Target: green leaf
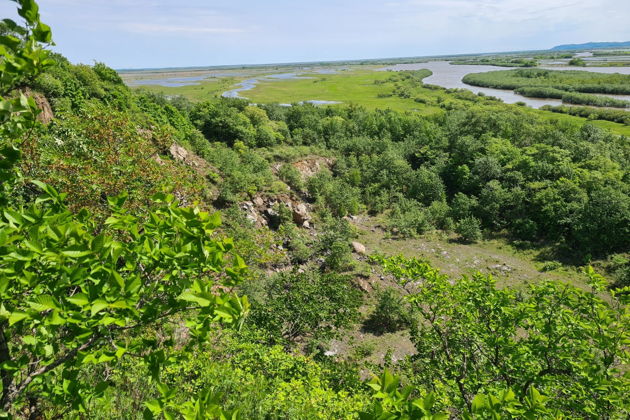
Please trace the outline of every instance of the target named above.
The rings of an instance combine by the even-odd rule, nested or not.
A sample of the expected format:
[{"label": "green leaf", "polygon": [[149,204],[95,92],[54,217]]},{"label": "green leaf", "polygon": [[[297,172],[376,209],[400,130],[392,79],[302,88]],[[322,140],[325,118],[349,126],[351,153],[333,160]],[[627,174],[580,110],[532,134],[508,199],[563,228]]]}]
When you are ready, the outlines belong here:
[{"label": "green leaf", "polygon": [[33,29],[33,34],[36,41],[44,43],[50,43],[52,40],[52,33],[51,28],[47,25],[41,22],[40,21],[34,30]]},{"label": "green leaf", "polygon": [[91,249],[96,252],[97,252],[101,251],[104,246],[105,242],[105,235],[101,234],[100,234],[93,239],[91,245]]},{"label": "green leaf", "polygon": [[78,258],[86,256],[91,254],[92,252],[91,250],[87,249],[83,246],[79,245],[74,245],[61,252],[64,255],[73,258]]},{"label": "green leaf", "polygon": [[155,399],[153,400],[147,401],[144,403],[146,407],[150,410],[152,414],[158,414],[162,412],[162,404],[160,400],[159,399]]},{"label": "green leaf", "polygon": [[123,277],[115,270],[110,270],[111,275],[113,276],[115,280],[119,287],[123,290],[125,289],[125,281]]},{"label": "green leaf", "polygon": [[25,344],[33,346],[37,344],[37,340],[34,336],[30,335],[28,335],[23,337],[22,336],[22,340]]},{"label": "green leaf", "polygon": [[472,404],[472,409],[473,413],[478,413],[482,411],[486,406],[486,399],[485,395],[481,394],[477,394],[473,399]]},{"label": "green leaf", "polygon": [[83,293],[78,293],[74,295],[66,298],[66,302],[67,301],[71,303],[80,307],[82,307],[88,304],[89,303],[89,299],[87,295]]},{"label": "green leaf", "polygon": [[11,326],[29,317],[30,316],[26,313],[22,312],[13,312],[9,317],[9,325]]},{"label": "green leaf", "polygon": [[38,253],[43,253],[43,250],[40,243],[36,241],[32,240],[24,240],[24,243],[28,249]]},{"label": "green leaf", "polygon": [[203,307],[205,307],[209,306],[212,302],[209,298],[203,297],[193,293],[193,292],[189,291],[185,291],[177,298],[180,300],[197,303],[198,304]]},{"label": "green leaf", "polygon": [[93,316],[95,315],[102,310],[108,307],[109,305],[107,302],[101,299],[97,299],[99,300],[94,301],[91,306],[91,315]]},{"label": "green leaf", "polygon": [[57,303],[53,297],[49,295],[41,295],[36,297],[31,301],[27,302],[28,305],[35,310],[40,312],[48,310],[52,310],[59,309],[59,307]]},{"label": "green leaf", "polygon": [[3,213],[6,219],[11,223],[17,226],[21,226],[24,222],[24,220],[20,214],[12,210],[8,209],[3,212]]},{"label": "green leaf", "polygon": [[19,0],[22,7],[18,9],[18,14],[24,18],[30,25],[34,25],[39,19],[39,8],[34,0]]}]

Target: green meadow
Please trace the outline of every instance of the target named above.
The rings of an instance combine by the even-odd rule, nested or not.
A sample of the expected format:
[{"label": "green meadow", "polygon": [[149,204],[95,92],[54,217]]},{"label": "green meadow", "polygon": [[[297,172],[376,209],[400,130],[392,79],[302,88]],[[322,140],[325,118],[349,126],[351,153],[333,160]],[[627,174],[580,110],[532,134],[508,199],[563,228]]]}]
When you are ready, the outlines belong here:
[{"label": "green meadow", "polygon": [[[170,96],[181,95],[194,102],[198,102],[218,97],[224,92],[235,88],[243,80],[258,77],[258,82],[253,89],[242,92],[241,95],[255,103],[265,104],[278,103],[290,104],[310,100],[333,101],[339,102],[343,105],[354,104],[370,109],[387,109],[416,112],[422,115],[433,115],[442,113],[445,109],[462,108],[476,104],[480,106],[488,105],[497,106],[519,106],[515,105],[500,104],[491,98],[479,96],[465,90],[446,89],[424,84],[420,81],[421,77],[430,74],[422,74],[415,78],[405,78],[404,74],[409,72],[376,71],[373,66],[361,66],[331,74],[299,73],[308,78],[292,79],[273,79],[262,76],[251,76],[215,77],[206,79],[197,85],[170,87],[149,85],[136,88]],[[579,124],[584,124],[589,119],[581,117],[528,108],[528,112],[539,115],[546,119]],[[610,130],[617,134],[630,136],[630,126],[605,120],[590,120],[593,125]]]}]

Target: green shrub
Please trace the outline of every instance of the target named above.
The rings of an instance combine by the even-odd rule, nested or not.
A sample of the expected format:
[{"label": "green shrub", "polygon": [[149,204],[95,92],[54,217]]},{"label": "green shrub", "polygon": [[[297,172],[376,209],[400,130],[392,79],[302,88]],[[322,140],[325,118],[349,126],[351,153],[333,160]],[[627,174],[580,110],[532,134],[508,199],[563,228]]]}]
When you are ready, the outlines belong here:
[{"label": "green shrub", "polygon": [[317,246],[318,253],[324,257],[323,268],[334,271],[344,271],[350,269],[353,263],[350,241],[354,234],[350,225],[346,220],[330,218],[324,220],[324,225],[319,236],[319,243]]},{"label": "green shrub", "polygon": [[252,321],[259,328],[269,334],[270,340],[275,343],[295,343],[299,340],[324,340],[332,338],[342,329],[351,326],[357,321],[358,313],[357,309],[361,304],[361,294],[351,283],[351,277],[332,273],[323,273],[310,269],[302,272],[280,273],[270,278],[266,287],[263,302],[252,301]]},{"label": "green shrub", "polygon": [[414,237],[425,232],[431,228],[429,217],[425,208],[419,203],[413,200],[401,199],[399,203],[394,206],[388,218],[388,227],[391,232],[403,237]]},{"label": "green shrub", "polygon": [[542,266],[540,270],[542,272],[547,272],[556,270],[562,267],[561,263],[557,261],[546,261]]},{"label": "green shrub", "polygon": [[396,332],[409,327],[412,321],[409,306],[405,300],[398,291],[390,287],[377,293],[377,303],[375,308],[368,318],[364,321],[363,328],[366,331],[378,335]]},{"label": "green shrub", "polygon": [[467,217],[458,221],[456,228],[456,233],[458,233],[463,241],[471,243],[477,242],[482,239],[481,226],[480,222],[477,218],[471,217]]},{"label": "green shrub", "polygon": [[304,188],[304,184],[299,170],[289,163],[284,163],[280,168],[278,172],[278,176],[295,191],[302,191]]}]

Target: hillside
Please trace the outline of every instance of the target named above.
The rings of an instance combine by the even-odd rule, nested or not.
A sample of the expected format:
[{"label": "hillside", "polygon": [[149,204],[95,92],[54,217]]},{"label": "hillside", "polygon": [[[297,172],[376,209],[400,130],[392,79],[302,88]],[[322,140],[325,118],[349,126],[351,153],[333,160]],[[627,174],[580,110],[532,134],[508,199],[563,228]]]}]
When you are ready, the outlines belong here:
[{"label": "hillside", "polygon": [[605,48],[625,48],[630,47],[630,40],[625,42],[590,42],[578,44],[565,44],[552,47],[551,50],[555,51],[574,50],[604,49]]},{"label": "hillside", "polygon": [[[265,419],[627,418],[629,411],[627,299],[630,288],[630,152],[628,137],[600,128],[582,118],[564,118],[460,90],[447,90],[423,84],[428,71],[383,72],[369,79],[369,91],[388,95],[366,105],[254,104],[239,99],[169,96],[128,88],[116,72],[103,63],[75,64],[49,50],[52,36],[33,0],[17,1],[22,27],[5,22],[7,36],[0,38],[5,54],[0,63],[0,177],[0,418]],[[431,112],[379,106],[399,99],[425,105]],[[318,79],[302,81],[301,88],[311,92]],[[333,83],[330,93],[344,95]]]}]

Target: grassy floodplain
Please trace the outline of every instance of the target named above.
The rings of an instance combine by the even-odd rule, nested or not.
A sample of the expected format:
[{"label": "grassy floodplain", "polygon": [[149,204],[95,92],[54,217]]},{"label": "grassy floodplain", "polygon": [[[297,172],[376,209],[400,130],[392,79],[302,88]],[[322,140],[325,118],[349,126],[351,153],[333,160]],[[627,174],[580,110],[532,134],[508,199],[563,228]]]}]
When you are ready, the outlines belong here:
[{"label": "grassy floodplain", "polygon": [[[371,109],[391,109],[401,111],[417,112],[423,115],[436,115],[455,107],[464,108],[474,104],[497,107],[516,106],[506,105],[487,97],[481,97],[468,91],[442,88],[423,84],[417,80],[395,80],[401,72],[377,71],[378,66],[362,66],[338,67],[332,66],[327,68],[338,72],[329,74],[301,72],[291,67],[270,67],[263,69],[235,71],[230,76],[209,78],[200,81],[195,85],[172,87],[153,85],[144,85],[136,88],[170,96],[183,96],[194,102],[198,102],[218,97],[224,92],[233,88],[244,79],[259,78],[255,88],[240,93],[255,103],[293,103],[310,100],[338,101],[344,105],[355,104]],[[538,115],[545,119],[581,125],[588,121],[598,127],[608,129],[617,134],[630,136],[630,126],[616,122],[581,116],[528,108],[523,108],[526,112]],[[283,72],[292,72],[312,78],[288,79],[271,79],[263,76]],[[137,73],[122,75],[127,82],[139,78]],[[579,71],[596,77],[609,75]],[[518,71],[541,71],[538,69],[519,69]],[[181,72],[181,76],[187,76],[191,73]],[[504,73],[500,71],[492,73]]]},{"label": "grassy floodplain", "polygon": [[[389,80],[395,73],[363,69],[354,71],[340,72],[335,74],[317,75],[310,79],[299,79],[278,81],[269,79],[261,80],[254,89],[245,92],[242,94],[256,103],[293,103],[310,100],[336,101],[346,104],[355,104],[363,106],[369,109],[389,109],[405,111],[418,111],[425,115],[439,112],[439,107],[419,103],[409,98],[402,98],[393,94],[395,87],[395,82]],[[420,83],[415,83],[416,90],[425,97],[437,101],[445,95],[441,92],[425,88]],[[426,75],[431,75],[429,71]]]}]

